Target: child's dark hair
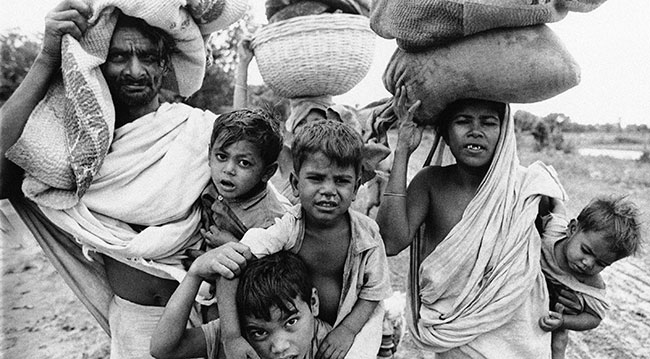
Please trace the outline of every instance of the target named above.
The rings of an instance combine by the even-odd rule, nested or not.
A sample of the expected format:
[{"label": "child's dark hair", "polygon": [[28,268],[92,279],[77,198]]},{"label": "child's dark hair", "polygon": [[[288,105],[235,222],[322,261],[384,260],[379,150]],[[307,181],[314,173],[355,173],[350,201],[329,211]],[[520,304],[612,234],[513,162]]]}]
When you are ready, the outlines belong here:
[{"label": "child's dark hair", "polygon": [[294,170],[297,174],[308,156],[320,152],[337,165],[343,167],[352,165],[357,175],[361,173],[363,141],[360,135],[351,127],[341,122],[330,120],[319,120],[297,127],[294,137],[293,143],[291,148],[292,152]]},{"label": "child's dark hair", "polygon": [[210,152],[217,140],[223,141],[221,145],[224,148],[236,142],[245,140],[250,142],[256,146],[259,150],[265,165],[270,165],[276,161],[282,148],[282,136],[279,121],[270,111],[263,109],[242,109],[220,115],[214,122],[210,145]]},{"label": "child's dark hair", "polygon": [[116,28],[120,27],[129,28],[135,28],[156,45],[161,63],[161,65],[170,69],[171,63],[171,56],[179,51],[176,46],[176,42],[170,34],[160,28],[147,24],[145,20],[127,15],[120,11],[118,14],[118,19],[116,24]]},{"label": "child's dark hair", "polygon": [[296,307],[294,300],[298,298],[310,305],[313,285],[308,269],[303,261],[296,254],[286,251],[281,251],[259,259],[250,261],[242,274],[237,290],[236,301],[241,323],[247,315],[267,321],[271,320],[271,308],[276,307],[285,314],[293,312]]},{"label": "child's dark hair", "polygon": [[635,204],[623,197],[604,197],[593,199],[587,206],[583,208],[577,218],[578,226],[578,230],[582,230],[586,232],[599,232],[605,234],[605,239],[610,242],[610,248],[616,255],[617,259],[619,259],[636,254],[639,250],[641,246],[641,226],[639,222],[639,211]]},{"label": "child's dark hair", "polygon": [[439,116],[433,127],[436,132],[446,137],[448,128],[453,116],[462,108],[478,102],[486,105],[498,113],[501,123],[503,123],[507,106],[505,103],[471,98],[467,98],[463,99],[460,99],[453,102],[446,106]]}]

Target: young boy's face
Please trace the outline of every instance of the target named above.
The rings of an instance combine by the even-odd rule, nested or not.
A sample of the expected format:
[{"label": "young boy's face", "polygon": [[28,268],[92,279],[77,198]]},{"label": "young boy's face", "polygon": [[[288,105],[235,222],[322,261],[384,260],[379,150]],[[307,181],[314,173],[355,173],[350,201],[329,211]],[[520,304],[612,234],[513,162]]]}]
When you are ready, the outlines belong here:
[{"label": "young boy's face", "polygon": [[[298,359],[307,358],[312,348],[312,340],[314,336],[315,318],[318,314],[318,299],[315,288],[313,289],[311,303],[307,303],[298,297],[294,299],[295,308],[289,313],[283,313],[276,305],[270,309],[271,319],[270,321],[250,316],[244,318],[243,328],[244,336],[259,356],[263,359],[288,358],[294,358]],[[293,307],[291,303],[287,303],[289,308]]]},{"label": "young boy's face", "polygon": [[479,101],[469,103],[452,114],[447,127],[447,136],[446,140],[454,157],[458,163],[471,167],[482,167],[489,166],[493,157],[499,137],[501,128],[501,121],[498,113],[493,107],[486,103]]},{"label": "young boy's face", "polygon": [[223,139],[217,138],[210,152],[209,164],[211,171],[211,178],[219,193],[226,199],[233,199],[245,196],[261,182],[266,182],[271,176],[268,166],[265,165],[258,148],[251,142],[244,140],[235,142],[225,147],[223,145]]},{"label": "young boy's face", "polygon": [[599,273],[606,267],[610,265],[618,259],[615,253],[610,249],[610,245],[603,232],[593,231],[585,231],[578,228],[577,222],[574,219],[569,226],[567,234],[567,243],[564,248],[564,253],[569,270],[575,275],[579,277],[583,277],[592,276]]},{"label": "young boy's face", "polygon": [[354,167],[351,165],[342,167],[337,165],[321,152],[309,154],[303,163],[298,174],[291,174],[291,181],[294,195],[298,197],[309,221],[313,221],[322,225],[333,225],[344,219],[351,204],[355,197],[359,184],[359,180]]}]

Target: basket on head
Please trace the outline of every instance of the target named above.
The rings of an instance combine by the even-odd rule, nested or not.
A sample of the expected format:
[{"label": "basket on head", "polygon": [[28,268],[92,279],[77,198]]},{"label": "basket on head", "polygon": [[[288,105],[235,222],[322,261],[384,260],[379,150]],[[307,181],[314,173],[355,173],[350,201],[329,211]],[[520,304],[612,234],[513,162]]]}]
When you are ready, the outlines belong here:
[{"label": "basket on head", "polygon": [[328,95],[339,95],[347,92],[359,83],[367,74],[373,59],[375,43],[375,33],[369,28],[369,19],[361,15],[343,14],[322,14],[296,17],[267,25],[257,32],[252,41],[252,46],[260,72],[264,81],[277,95],[288,98]]}]

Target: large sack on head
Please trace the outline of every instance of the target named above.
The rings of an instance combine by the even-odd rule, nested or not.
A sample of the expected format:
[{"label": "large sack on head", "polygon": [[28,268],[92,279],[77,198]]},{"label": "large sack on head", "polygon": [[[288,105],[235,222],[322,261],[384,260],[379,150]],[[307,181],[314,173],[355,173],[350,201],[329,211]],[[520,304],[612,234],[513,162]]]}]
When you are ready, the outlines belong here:
[{"label": "large sack on head", "polygon": [[565,17],[568,11],[577,11],[584,12],[593,10],[606,0],[548,0],[542,1],[518,0],[374,0],[371,12],[371,28],[379,35],[389,39],[396,38],[399,47],[409,51],[413,51],[443,44],[456,39],[487,30],[504,27],[520,27],[560,21]]},{"label": "large sack on head", "polygon": [[480,33],[446,45],[417,53],[409,53],[400,49],[396,50],[387,67],[383,78],[386,89],[394,94],[396,88],[406,85],[409,101],[421,100],[422,104],[415,115],[416,121],[422,123],[433,124],[442,110],[453,101],[463,98],[475,98],[510,103],[531,103],[548,99],[565,91],[578,84],[580,79],[579,66],[552,30],[545,25],[534,26],[512,29],[498,29]]},{"label": "large sack on head", "polygon": [[304,2],[319,2],[327,8],[326,12],[330,13],[339,12],[369,16],[370,8],[370,0],[317,0],[313,1],[305,0],[265,0],[265,13],[269,22],[273,22],[272,18],[280,12],[288,7],[292,7]]},{"label": "large sack on head", "polygon": [[374,55],[375,35],[369,26],[368,18],[360,15],[342,14],[323,14],[295,17],[266,25],[256,32],[251,43],[261,76],[266,84],[279,96],[288,98],[311,97],[326,95],[336,96],[347,92],[355,86],[367,75]]}]

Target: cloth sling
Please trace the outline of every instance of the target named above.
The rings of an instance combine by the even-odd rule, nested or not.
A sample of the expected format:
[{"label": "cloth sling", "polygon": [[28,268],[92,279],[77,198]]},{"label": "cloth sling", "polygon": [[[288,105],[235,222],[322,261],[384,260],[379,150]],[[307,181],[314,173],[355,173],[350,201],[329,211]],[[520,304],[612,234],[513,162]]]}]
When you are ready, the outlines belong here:
[{"label": "cloth sling", "polygon": [[[411,247],[411,260],[408,321],[410,330],[417,345],[436,352],[443,352],[466,345],[477,338],[510,322],[515,311],[530,294],[535,283],[543,283],[540,261],[540,238],[534,226],[541,194],[565,200],[566,195],[553,169],[537,162],[527,168],[521,167],[517,156],[513,121],[507,111],[493,161],[475,196],[466,208],[461,220],[427,258],[420,258],[421,241],[425,240],[422,235],[416,237]],[[443,160],[441,149],[446,147],[442,141],[436,141],[436,161],[440,164]]]}]

